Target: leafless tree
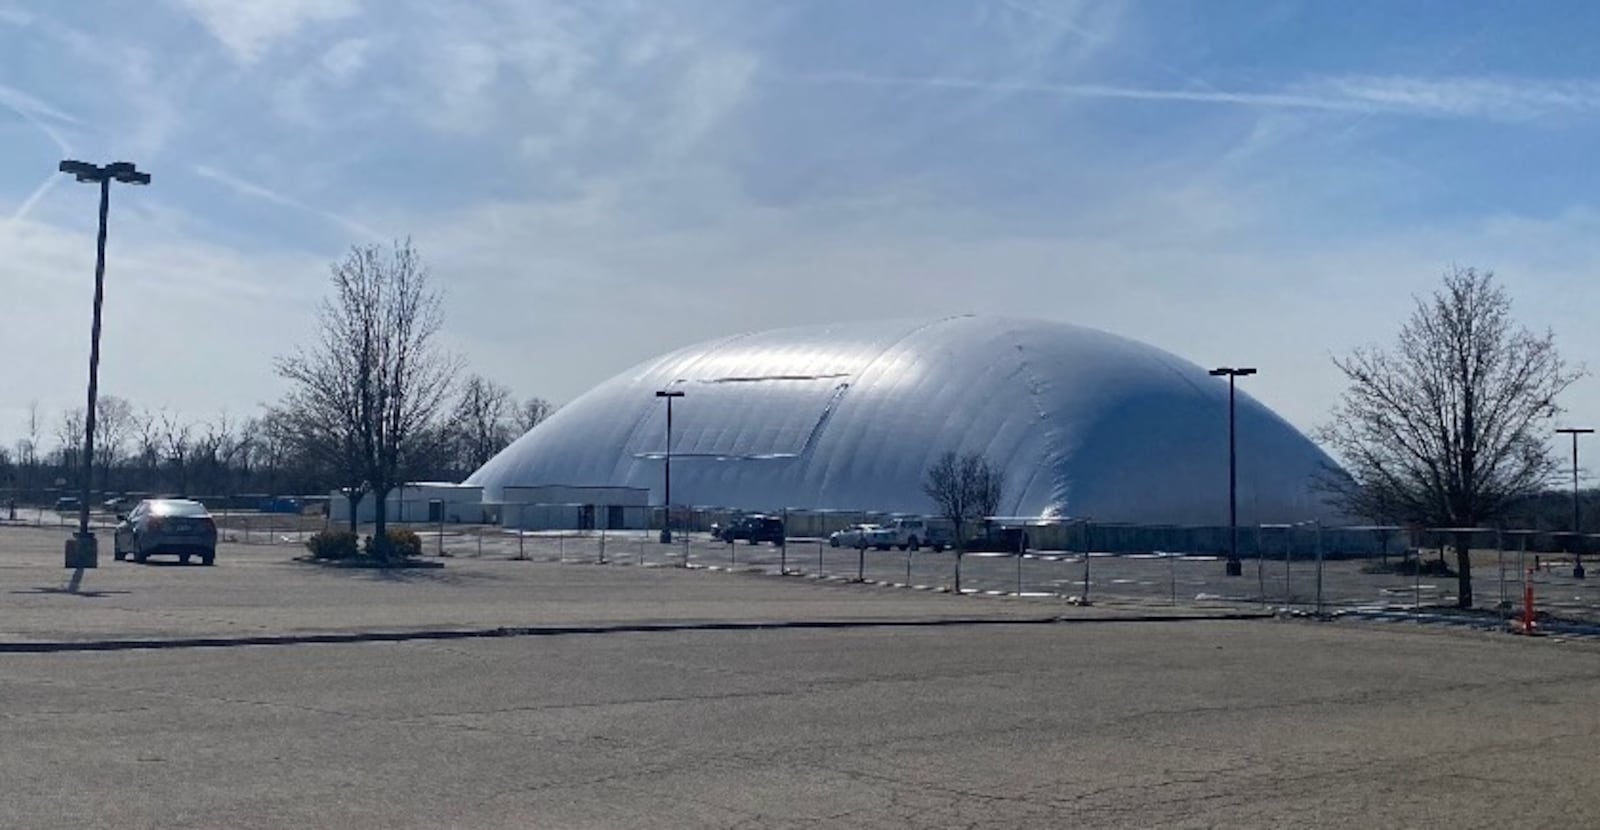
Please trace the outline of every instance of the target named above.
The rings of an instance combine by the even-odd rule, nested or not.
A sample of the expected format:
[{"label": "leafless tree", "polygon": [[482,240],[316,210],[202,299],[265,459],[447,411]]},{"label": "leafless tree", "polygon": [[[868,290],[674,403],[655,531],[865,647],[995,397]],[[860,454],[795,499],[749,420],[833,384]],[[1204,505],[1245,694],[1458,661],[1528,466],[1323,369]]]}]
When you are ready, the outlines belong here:
[{"label": "leafless tree", "polygon": [[18,444],[19,462],[30,469],[37,466],[39,461],[42,421],[39,405],[37,401],[30,401],[27,412],[25,437]]},{"label": "leafless tree", "polygon": [[133,431],[136,461],[141,472],[141,478],[148,483],[154,480],[159,469],[162,456],[162,441],[161,420],[146,408],[135,420]]},{"label": "leafless tree", "polygon": [[102,491],[111,490],[111,471],[124,457],[130,435],[137,425],[132,405],[125,399],[110,395],[97,396],[96,407],[96,438],[95,445],[96,465],[101,473]]},{"label": "leafless tree", "polygon": [[84,409],[80,406],[63,412],[56,429],[56,436],[60,461],[63,468],[74,471],[74,475],[81,475],[82,449],[85,433]]},{"label": "leafless tree", "polygon": [[160,417],[160,440],[165,463],[177,488],[176,492],[180,495],[189,495],[190,474],[193,451],[193,425],[183,421],[176,416],[163,411]]},{"label": "leafless tree", "polygon": [[[1420,298],[1391,351],[1362,348],[1334,361],[1349,383],[1320,437],[1342,460],[1349,477],[1330,478],[1332,491],[1351,514],[1402,520],[1422,527],[1469,528],[1499,521],[1519,502],[1548,486],[1558,464],[1550,452],[1548,422],[1560,411],[1555,398],[1584,373],[1563,363],[1550,333],[1536,334],[1512,322],[1510,298],[1489,273],[1457,268],[1445,273],[1442,286],[1430,298]],[[1459,607],[1472,607],[1470,534],[1455,534]]]},{"label": "leafless tree", "polygon": [[457,469],[469,471],[478,469],[514,439],[513,399],[509,388],[475,374],[463,382],[450,423],[451,440],[457,446],[452,461]]},{"label": "leafless tree", "polygon": [[967,527],[996,513],[1003,494],[1003,473],[979,452],[959,455],[952,450],[941,455],[927,471],[923,486],[924,493],[933,501],[938,515],[952,523],[955,535],[954,544],[956,553],[955,590],[960,592],[960,567],[967,543]]},{"label": "leafless tree", "polygon": [[538,397],[530,397],[518,407],[515,416],[515,430],[518,436],[532,429],[553,414],[557,407],[553,406],[548,400]]},{"label": "leafless tree", "polygon": [[[357,247],[332,267],[333,296],[321,304],[317,343],[277,362],[278,373],[294,385],[285,407],[308,440],[328,448],[349,480],[373,493],[375,509],[374,549],[387,556],[386,496],[434,453],[433,439],[444,432],[436,426],[459,365],[444,352],[435,339],[442,323],[441,296],[430,287],[427,268],[408,240],[385,251],[377,246]],[[351,495],[352,516],[359,504],[360,495]]]}]

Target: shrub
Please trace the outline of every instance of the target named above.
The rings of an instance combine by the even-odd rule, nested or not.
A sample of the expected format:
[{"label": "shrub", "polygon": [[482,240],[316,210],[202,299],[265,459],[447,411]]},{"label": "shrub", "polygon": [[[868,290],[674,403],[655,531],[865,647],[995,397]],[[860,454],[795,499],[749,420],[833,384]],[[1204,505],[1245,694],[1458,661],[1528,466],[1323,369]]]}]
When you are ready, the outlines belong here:
[{"label": "shrub", "polygon": [[420,557],[422,553],[422,540],[415,532],[404,529],[389,529],[386,531],[387,543],[382,551],[375,543],[374,537],[368,536],[365,541],[365,554],[377,558],[399,559]]},{"label": "shrub", "polygon": [[313,558],[327,560],[354,559],[359,553],[357,535],[347,530],[329,529],[317,533],[308,538],[305,544]]}]

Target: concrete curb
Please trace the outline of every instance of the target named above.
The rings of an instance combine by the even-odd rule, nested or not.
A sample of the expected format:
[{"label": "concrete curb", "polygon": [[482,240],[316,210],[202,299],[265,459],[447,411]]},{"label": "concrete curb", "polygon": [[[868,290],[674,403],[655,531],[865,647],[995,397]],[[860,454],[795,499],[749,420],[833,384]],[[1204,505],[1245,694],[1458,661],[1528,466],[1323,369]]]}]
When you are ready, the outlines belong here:
[{"label": "concrete curb", "polygon": [[478,639],[692,631],[740,631],[798,629],[838,629],[900,627],[1152,623],[1237,621],[1273,619],[1273,614],[1256,612],[1222,612],[1205,614],[1133,614],[1099,617],[1048,616],[1007,618],[981,617],[922,618],[870,620],[732,621],[702,621],[478,628],[439,630],[400,630],[239,636],[235,637],[182,637],[103,640],[0,642],[0,654],[125,651],[315,644],[341,644]]}]

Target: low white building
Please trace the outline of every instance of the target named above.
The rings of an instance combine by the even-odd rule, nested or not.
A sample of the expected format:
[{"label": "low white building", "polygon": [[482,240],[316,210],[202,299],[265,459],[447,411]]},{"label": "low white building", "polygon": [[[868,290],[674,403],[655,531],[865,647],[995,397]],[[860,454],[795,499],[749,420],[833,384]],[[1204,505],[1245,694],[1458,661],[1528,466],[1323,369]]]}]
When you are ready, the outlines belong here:
[{"label": "low white building", "polygon": [[[484,523],[487,519],[482,487],[444,482],[413,482],[397,487],[389,493],[386,502],[386,520],[398,523]],[[341,491],[333,491],[330,495],[330,522],[335,523],[348,523],[350,514],[350,501]],[[375,500],[373,494],[369,493],[362,498],[357,511],[358,522],[369,523],[375,520]]]},{"label": "low white building", "polygon": [[502,489],[502,501],[497,506],[503,527],[527,530],[552,530],[561,529],[592,530],[649,529],[651,518],[648,489],[616,486],[595,486],[540,485],[536,486],[507,486]]}]

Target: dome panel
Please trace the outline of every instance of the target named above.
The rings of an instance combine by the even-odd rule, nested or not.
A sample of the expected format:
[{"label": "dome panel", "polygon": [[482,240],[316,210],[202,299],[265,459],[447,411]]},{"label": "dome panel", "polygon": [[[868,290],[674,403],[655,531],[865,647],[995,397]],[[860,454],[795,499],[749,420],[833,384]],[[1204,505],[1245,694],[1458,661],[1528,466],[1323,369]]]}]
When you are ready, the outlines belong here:
[{"label": "dome panel", "polygon": [[[1068,515],[1108,522],[1225,524],[1227,515],[1227,384],[1200,367],[1156,348],[1091,328],[1035,320],[965,316],[933,320],[836,324],[744,334],[690,346],[639,365],[594,388],[516,441],[469,478],[492,501],[509,485],[631,486],[650,489],[653,504],[661,500],[666,430],[665,404],[654,392],[670,388],[685,393],[673,403],[673,492],[675,503],[748,509],[844,509],[919,512],[932,510],[920,486],[927,469],[943,451],[981,452],[1002,468],[1007,482],[1001,512],[1011,515]],[[1333,462],[1310,441],[1240,389],[1237,400],[1240,522],[1281,522],[1333,517],[1312,483]]]}]

